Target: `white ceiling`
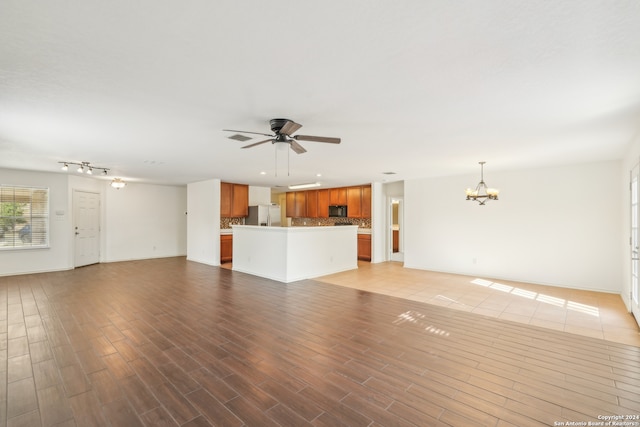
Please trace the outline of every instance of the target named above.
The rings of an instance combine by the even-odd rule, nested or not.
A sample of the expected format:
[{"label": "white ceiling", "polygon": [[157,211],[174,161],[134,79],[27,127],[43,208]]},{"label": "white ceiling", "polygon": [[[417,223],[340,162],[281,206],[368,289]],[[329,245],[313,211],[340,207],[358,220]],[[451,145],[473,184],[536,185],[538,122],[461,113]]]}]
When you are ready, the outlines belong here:
[{"label": "white ceiling", "polygon": [[[355,1],[171,0],[69,0],[65,2],[4,0],[0,6],[0,167],[61,172],[57,161],[85,161],[112,169],[110,174],[135,182],[182,184],[213,178],[266,186],[321,180],[326,187],[478,172],[480,159],[487,161],[486,171],[618,159],[640,128],[640,2],[585,0],[557,1],[517,0],[492,1],[378,0]],[[342,145],[301,142],[308,152],[299,156],[291,152],[288,178],[285,155],[279,162],[279,177],[275,177],[275,145],[265,144],[243,151],[240,146],[265,139],[259,135],[245,144],[230,139],[224,128],[270,133],[269,118],[285,117],[303,125],[297,134],[342,137]]]}]

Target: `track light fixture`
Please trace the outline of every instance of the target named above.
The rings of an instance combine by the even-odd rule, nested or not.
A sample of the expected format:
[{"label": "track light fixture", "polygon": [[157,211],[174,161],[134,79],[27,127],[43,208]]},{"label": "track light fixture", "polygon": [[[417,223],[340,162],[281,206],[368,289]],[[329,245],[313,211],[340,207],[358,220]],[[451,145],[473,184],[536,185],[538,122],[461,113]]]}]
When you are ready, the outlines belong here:
[{"label": "track light fixture", "polygon": [[77,171],[79,173],[85,173],[92,176],[94,170],[100,170],[102,174],[106,176],[108,174],[109,168],[102,167],[96,166],[91,165],[90,162],[59,162],[58,163],[64,165],[60,168],[64,171],[68,171],[70,165],[74,165],[78,166]]}]

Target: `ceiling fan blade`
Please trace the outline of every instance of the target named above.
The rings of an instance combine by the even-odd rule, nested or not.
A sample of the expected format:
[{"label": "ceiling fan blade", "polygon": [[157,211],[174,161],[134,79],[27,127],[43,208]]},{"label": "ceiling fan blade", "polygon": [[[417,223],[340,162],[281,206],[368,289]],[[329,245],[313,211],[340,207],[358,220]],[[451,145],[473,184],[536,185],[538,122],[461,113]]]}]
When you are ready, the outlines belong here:
[{"label": "ceiling fan blade", "polygon": [[291,149],[298,154],[301,154],[306,152],[307,150],[299,144],[294,140],[292,140],[290,141]]},{"label": "ceiling fan blade", "polygon": [[241,148],[246,149],[244,148],[249,148],[268,142],[273,141],[273,139],[268,139],[266,140],[265,140],[255,143],[241,147]]},{"label": "ceiling fan blade", "polygon": [[281,127],[280,132],[281,134],[290,135],[302,127],[303,126],[290,120],[286,120],[288,121]]},{"label": "ceiling fan blade", "polygon": [[296,136],[291,137],[296,139],[297,140],[305,141],[320,142],[338,144],[341,142],[341,138],[327,137],[314,136],[304,135],[296,135]]},{"label": "ceiling fan blade", "polygon": [[273,134],[269,134],[256,132],[244,131],[239,130],[223,129],[223,131],[233,132],[244,133],[262,135],[271,137],[275,136]]}]

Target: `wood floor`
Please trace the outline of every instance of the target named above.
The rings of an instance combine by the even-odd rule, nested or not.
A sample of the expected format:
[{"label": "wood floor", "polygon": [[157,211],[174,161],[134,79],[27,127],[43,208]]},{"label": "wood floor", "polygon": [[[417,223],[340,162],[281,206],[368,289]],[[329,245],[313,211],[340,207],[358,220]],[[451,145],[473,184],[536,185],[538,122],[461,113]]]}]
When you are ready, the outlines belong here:
[{"label": "wood floor", "polygon": [[637,416],[640,412],[640,347],[558,331],[402,298],[312,280],[283,284],[224,269],[188,262],[183,257],[96,265],[70,271],[0,278],[0,426],[190,426],[550,426],[593,421],[609,416]]}]

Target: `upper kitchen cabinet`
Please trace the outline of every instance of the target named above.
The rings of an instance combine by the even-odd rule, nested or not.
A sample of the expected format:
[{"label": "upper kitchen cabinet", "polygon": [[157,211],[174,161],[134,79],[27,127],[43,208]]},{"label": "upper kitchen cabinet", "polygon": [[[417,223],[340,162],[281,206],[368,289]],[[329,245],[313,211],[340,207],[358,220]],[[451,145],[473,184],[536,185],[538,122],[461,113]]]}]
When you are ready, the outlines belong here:
[{"label": "upper kitchen cabinet", "polygon": [[347,214],[349,218],[371,218],[371,186],[367,185],[363,186],[349,187],[346,189],[347,193]]},{"label": "upper kitchen cabinet", "polygon": [[248,197],[249,189],[248,185],[228,183],[222,182],[221,184],[220,217],[244,217],[248,216]]},{"label": "upper kitchen cabinet", "polygon": [[295,192],[287,192],[286,195],[286,217],[291,217],[291,218],[295,217]]},{"label": "upper kitchen cabinet", "polygon": [[310,190],[305,192],[306,194],[306,218],[318,218],[318,190]]},{"label": "upper kitchen cabinet", "polygon": [[329,218],[329,206],[334,205],[347,206],[347,213],[349,218],[371,218],[371,186],[367,185],[365,186],[344,187],[338,188],[313,190],[290,192],[286,192],[286,216],[293,218]]},{"label": "upper kitchen cabinet", "polygon": [[317,208],[318,218],[328,218],[329,196],[329,189],[323,189],[321,190],[317,190]]},{"label": "upper kitchen cabinet", "polygon": [[329,189],[329,205],[347,205],[347,189],[343,187],[341,188],[333,188]]},{"label": "upper kitchen cabinet", "polygon": [[349,187],[346,189],[347,199],[347,216],[350,218],[361,218],[362,216],[361,208],[362,200],[362,189],[359,185],[358,187]]},{"label": "upper kitchen cabinet", "polygon": [[362,193],[361,214],[362,218],[370,218],[372,209],[372,202],[371,198],[372,190],[370,185],[362,186]]},{"label": "upper kitchen cabinet", "polygon": [[286,192],[286,216],[293,218],[299,218],[306,217],[307,213],[306,198],[306,191],[298,191],[296,192]]}]

